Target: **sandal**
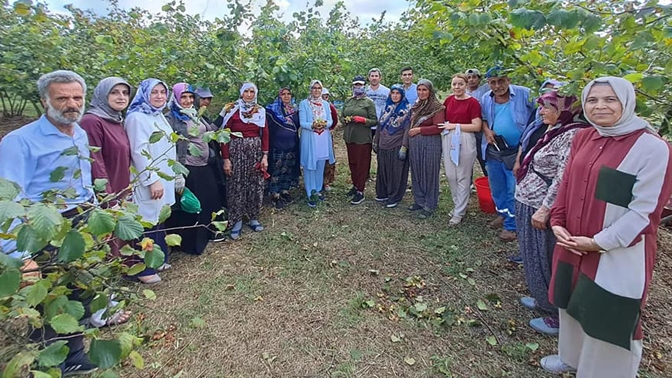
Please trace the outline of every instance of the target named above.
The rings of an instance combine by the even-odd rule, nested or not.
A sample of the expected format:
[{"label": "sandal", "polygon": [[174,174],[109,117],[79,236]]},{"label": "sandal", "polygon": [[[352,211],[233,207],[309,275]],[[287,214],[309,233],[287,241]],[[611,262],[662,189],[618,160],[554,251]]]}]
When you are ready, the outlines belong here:
[{"label": "sandal", "polygon": [[105,324],[101,327],[111,327],[120,325],[128,322],[132,316],[132,312],[130,311],[119,310],[116,313],[106,320]]},{"label": "sandal", "polygon": [[242,221],[238,221],[231,230],[230,232],[230,236],[232,240],[236,240],[240,237],[242,229]]},{"label": "sandal", "polygon": [[249,224],[249,227],[255,232],[259,232],[263,231],[264,227],[263,226],[259,221],[255,220],[251,220]]}]

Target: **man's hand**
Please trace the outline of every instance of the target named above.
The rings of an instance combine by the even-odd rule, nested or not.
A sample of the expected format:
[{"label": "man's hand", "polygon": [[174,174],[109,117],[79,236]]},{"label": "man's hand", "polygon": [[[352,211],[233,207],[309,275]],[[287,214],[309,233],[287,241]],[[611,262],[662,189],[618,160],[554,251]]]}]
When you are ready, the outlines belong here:
[{"label": "man's hand", "polygon": [[491,129],[487,128],[485,128],[483,132],[484,136],[486,137],[487,143],[495,145],[494,144],[496,143],[495,139],[495,135],[497,135]]},{"label": "man's hand", "polygon": [[149,186],[150,194],[150,198],[153,200],[157,200],[162,198],[164,193],[164,188],[160,180],[157,180],[157,181],[153,183]]}]

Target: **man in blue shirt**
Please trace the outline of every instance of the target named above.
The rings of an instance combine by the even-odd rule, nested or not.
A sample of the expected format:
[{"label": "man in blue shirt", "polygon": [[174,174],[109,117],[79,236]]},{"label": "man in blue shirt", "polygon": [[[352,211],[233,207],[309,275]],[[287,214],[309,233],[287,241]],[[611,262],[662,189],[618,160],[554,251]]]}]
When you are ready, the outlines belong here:
[{"label": "man in blue shirt", "polygon": [[[65,204],[65,208],[61,211],[64,217],[69,218],[75,215],[77,206],[93,201],[92,179],[88,138],[83,129],[77,124],[84,112],[86,85],[82,77],[72,71],[54,71],[40,77],[37,83],[38,89],[46,113],[37,120],[9,133],[0,142],[0,177],[18,184],[22,190],[15,200],[27,199],[33,202],[53,201],[54,192],[59,203]],[[92,372],[98,368],[89,361],[84,350],[84,337],[80,334],[67,335],[69,351],[67,358],[60,366],[63,375],[82,374]],[[0,251],[13,257],[24,259],[24,276],[34,276],[37,265],[28,252],[17,251],[15,240],[0,239]],[[50,326],[46,325],[42,328],[33,330],[29,338],[35,342],[43,342],[48,345],[61,338]],[[70,194],[66,196],[62,195],[67,189]]]},{"label": "man in blue shirt", "polygon": [[486,160],[486,167],[493,199],[499,216],[490,225],[495,228],[504,227],[498,237],[504,241],[512,241],[516,240],[515,201],[514,197],[516,181],[512,171],[522,133],[527,125],[527,121],[534,110],[534,104],[530,96],[530,90],[526,87],[511,85],[506,73],[501,67],[497,66],[487,71],[486,77],[490,90],[482,96],[481,101],[484,137],[481,148]]},{"label": "man in blue shirt", "polygon": [[417,85],[413,83],[413,76],[414,76],[412,67],[406,66],[401,69],[401,78],[406,97],[410,105],[412,105],[416,102],[417,98]]}]

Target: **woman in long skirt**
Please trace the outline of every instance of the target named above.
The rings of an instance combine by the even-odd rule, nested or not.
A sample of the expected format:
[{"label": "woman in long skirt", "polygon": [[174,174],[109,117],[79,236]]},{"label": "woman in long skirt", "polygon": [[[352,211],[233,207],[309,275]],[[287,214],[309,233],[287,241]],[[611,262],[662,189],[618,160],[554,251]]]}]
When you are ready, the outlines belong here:
[{"label": "woman in long skirt", "polygon": [[299,172],[299,137],[298,133],[299,123],[299,116],[298,111],[292,103],[292,93],[290,89],[285,87],[280,89],[278,97],[274,102],[266,107],[267,121],[270,137],[270,158],[269,171],[270,177],[268,185],[271,201],[277,209],[281,209],[292,200],[289,190],[298,186]]},{"label": "woman in long skirt", "polygon": [[402,200],[407,188],[409,168],[408,160],[399,160],[399,152],[403,142],[404,134],[408,131],[410,124],[410,105],[406,98],[403,86],[395,84],[390,88],[390,92],[374,138],[373,149],[377,154],[376,196],[376,200],[384,203],[387,208],[394,208]]},{"label": "woman in long skirt", "polygon": [[263,226],[258,220],[260,213],[264,190],[264,180],[268,167],[269,133],[266,124],[266,110],[257,103],[258,88],[252,83],[244,83],[240,90],[240,98],[235,102],[227,104],[222,110],[219,117],[215,121],[215,125],[226,127],[232,132],[240,133],[242,137],[231,136],[230,143],[222,145],[221,149],[224,162],[224,171],[228,178],[226,182],[229,222],[232,226],[230,235],[233,240],[240,238],[244,216],[249,219],[249,227],[256,232],[263,231]]},{"label": "woman in long skirt", "polygon": [[401,156],[405,158],[407,148],[410,155],[410,167],[412,178],[412,189],[415,203],[409,207],[409,211],[419,211],[418,217],[422,219],[430,217],[438,206],[440,170],[442,153],[441,132],[439,125],[445,122],[445,108],[437,99],[432,82],[423,79],[418,82],[417,87],[418,99],[411,109],[411,129],[405,134]]}]

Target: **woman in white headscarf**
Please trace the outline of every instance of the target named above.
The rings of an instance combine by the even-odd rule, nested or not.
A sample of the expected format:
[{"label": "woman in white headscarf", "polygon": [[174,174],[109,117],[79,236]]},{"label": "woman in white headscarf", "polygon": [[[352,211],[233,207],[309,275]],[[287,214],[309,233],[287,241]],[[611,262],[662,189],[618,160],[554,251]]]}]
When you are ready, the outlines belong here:
[{"label": "woman in white headscarf", "polygon": [[257,101],[258,90],[255,84],[247,82],[243,84],[240,90],[240,98],[235,102],[226,104],[215,121],[215,125],[227,128],[233,133],[239,134],[241,138],[232,133],[230,143],[222,145],[221,150],[224,161],[224,172],[228,176],[226,186],[229,224],[233,226],[230,232],[231,239],[239,239],[242,229],[243,217],[247,216],[249,220],[249,227],[256,232],[263,231],[263,225],[258,221],[262,204],[264,188],[264,180],[267,176],[269,143],[269,133],[266,124],[266,110]]},{"label": "woman in white headscarf", "polygon": [[302,130],[300,138],[300,158],[303,169],[304,183],[309,207],[316,207],[318,199],[323,200],[322,192],[325,165],[328,160],[332,165],[335,161],[333,151],[331,134],[329,130],[332,126],[333,121],[331,115],[330,106],[328,102],[322,99],[322,83],[318,80],[313,80],[310,85],[310,93],[307,99],[300,102],[299,109],[299,117]]},{"label": "woman in white headscarf", "polygon": [[559,308],[559,354],[543,357],[540,365],[549,372],[558,373],[576,371],[576,378],[635,378],[642,354],[641,312],[644,307],[655,261],[657,228],[663,206],[672,193],[672,182],[666,179],[672,176],[672,152],[669,144],[660,138],[646,121],[635,115],[635,91],[631,83],[621,78],[606,77],[592,80],[582,92],[584,114],[592,127],[578,132],[575,137],[559,191],[551,211],[551,225],[557,241],[554,253],[549,300]]}]

